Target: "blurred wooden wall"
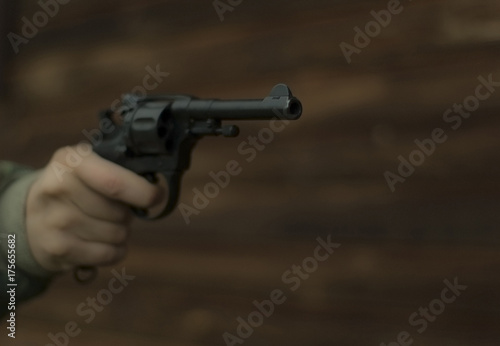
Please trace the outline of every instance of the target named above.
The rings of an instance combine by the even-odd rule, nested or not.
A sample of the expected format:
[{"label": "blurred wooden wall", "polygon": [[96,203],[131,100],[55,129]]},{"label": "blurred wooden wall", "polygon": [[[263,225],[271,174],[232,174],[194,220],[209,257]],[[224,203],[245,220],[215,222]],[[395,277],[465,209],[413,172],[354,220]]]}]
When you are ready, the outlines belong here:
[{"label": "blurred wooden wall", "polygon": [[[236,331],[236,317],[247,316],[253,310],[252,301],[266,299],[274,288],[287,289],[280,278],[283,272],[312,254],[318,237],[330,237],[342,245],[295,293],[288,292],[288,299],[244,344],[250,345],[374,345],[395,340],[398,333],[407,329],[420,345],[497,345],[500,312],[498,268],[499,181],[499,119],[500,99],[496,91],[454,132],[442,118],[446,110],[474,93],[480,75],[499,81],[500,25],[498,1],[447,0],[400,2],[405,9],[348,64],[339,46],[343,42],[353,44],[356,26],[362,27],[373,19],[370,12],[386,9],[388,1],[244,1],[220,21],[211,1],[91,1],[62,4],[57,14],[12,59],[10,99],[2,105],[0,157],[42,168],[57,147],[85,140],[82,131],[97,127],[96,113],[142,82],[148,65],[170,74],[153,93],[188,93],[207,98],[262,98],[275,83],[286,82],[305,105],[303,117],[286,128],[252,163],[246,163],[236,148],[247,137],[267,126],[267,122],[243,123],[240,139],[209,138],[201,141],[195,151],[191,169],[185,176],[181,201],[190,205],[194,188],[202,188],[210,179],[208,172],[221,170],[230,159],[242,162],[243,172],[187,226],[178,210],[167,219],[153,223],[137,222],[126,263],[116,265],[137,277],[90,325],[74,312],[78,304],[105,287],[112,274],[105,268],[97,282],[80,288],[68,278],[59,279],[46,296],[25,306],[20,317],[18,344],[35,345],[50,343],[46,334],[60,332],[68,321],[77,320],[83,331],[70,345],[222,345],[222,333]],[[443,128],[449,139],[392,193],[382,175],[389,170],[396,173],[399,154],[407,158],[416,147],[414,140],[429,138],[434,128]],[[440,295],[444,280],[457,278],[469,289],[420,335],[408,323],[408,316]],[[24,1],[19,8],[17,33],[23,16],[32,17],[40,8],[37,3]]]}]

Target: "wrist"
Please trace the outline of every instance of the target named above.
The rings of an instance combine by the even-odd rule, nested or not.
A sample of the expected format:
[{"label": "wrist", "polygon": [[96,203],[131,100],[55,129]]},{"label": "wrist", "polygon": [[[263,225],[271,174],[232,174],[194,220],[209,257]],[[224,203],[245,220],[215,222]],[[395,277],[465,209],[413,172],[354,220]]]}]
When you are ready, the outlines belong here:
[{"label": "wrist", "polygon": [[[15,239],[15,250],[16,266],[26,273],[37,277],[48,278],[52,277],[55,273],[42,267],[35,258],[31,250],[27,232],[26,221],[26,210],[27,198],[30,188],[39,176],[39,172],[31,172],[20,177],[11,183],[0,196],[0,231],[6,236],[10,235],[10,239]],[[10,250],[12,251],[12,245],[10,249],[7,239],[2,239],[1,246],[2,257],[6,257]]]}]

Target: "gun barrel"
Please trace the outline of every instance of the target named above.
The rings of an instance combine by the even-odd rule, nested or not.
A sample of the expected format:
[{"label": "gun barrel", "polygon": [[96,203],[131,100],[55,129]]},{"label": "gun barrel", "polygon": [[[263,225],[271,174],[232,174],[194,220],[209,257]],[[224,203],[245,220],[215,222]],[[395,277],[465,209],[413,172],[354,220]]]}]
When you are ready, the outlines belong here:
[{"label": "gun barrel", "polygon": [[302,106],[299,100],[295,98],[285,99],[273,99],[267,98],[262,100],[230,100],[226,101],[218,100],[192,100],[186,110],[192,119],[201,120],[209,118],[223,120],[264,120],[278,117],[289,120],[295,120],[299,118],[302,112]]},{"label": "gun barrel", "polygon": [[289,88],[284,84],[278,84],[272,90],[269,96],[263,99],[255,100],[224,100],[212,99],[208,100],[202,99],[191,99],[182,111],[188,113],[190,118],[197,120],[209,119],[226,120],[263,120],[277,118],[289,120],[296,120],[302,115],[302,105],[300,101],[293,96]]}]

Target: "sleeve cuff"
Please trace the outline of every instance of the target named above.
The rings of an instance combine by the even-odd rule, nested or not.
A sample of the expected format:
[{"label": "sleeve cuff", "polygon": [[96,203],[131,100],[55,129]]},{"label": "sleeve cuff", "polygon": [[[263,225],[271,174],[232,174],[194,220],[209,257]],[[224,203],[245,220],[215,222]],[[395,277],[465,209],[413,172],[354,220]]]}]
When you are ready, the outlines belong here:
[{"label": "sleeve cuff", "polygon": [[[32,254],[27,237],[26,228],[26,203],[29,190],[33,183],[39,175],[39,172],[33,172],[22,176],[11,183],[0,196],[0,232],[4,238],[9,234],[15,234],[16,244],[16,266],[28,274],[41,278],[49,279],[56,274],[45,269],[37,262]],[[3,257],[7,256],[8,244],[6,239],[2,239],[1,243],[1,250]]]}]

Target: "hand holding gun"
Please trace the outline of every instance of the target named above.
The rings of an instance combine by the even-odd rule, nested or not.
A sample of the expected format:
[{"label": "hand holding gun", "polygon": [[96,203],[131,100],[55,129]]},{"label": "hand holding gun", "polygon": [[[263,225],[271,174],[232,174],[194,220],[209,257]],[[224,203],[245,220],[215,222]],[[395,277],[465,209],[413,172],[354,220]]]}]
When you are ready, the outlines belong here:
[{"label": "hand holding gun", "polygon": [[[55,272],[70,270],[76,267],[75,276],[78,281],[87,282],[96,275],[96,266],[111,264],[121,260],[125,255],[131,217],[130,206],[137,217],[153,220],[164,217],[173,211],[178,201],[182,175],[189,168],[191,152],[198,140],[205,136],[215,136],[236,137],[239,132],[238,126],[222,124],[229,120],[261,120],[272,119],[295,120],[302,115],[302,105],[285,84],[275,86],[266,98],[259,100],[207,100],[185,95],[171,95],[143,98],[131,95],[125,95],[118,110],[108,110],[101,113],[101,118],[114,125],[110,131],[104,131],[102,140],[94,144],[94,152],[61,181],[49,166],[63,163],[69,149],[65,148],[58,150],[47,167],[38,175],[29,192],[26,209],[26,226],[28,238],[34,258],[44,269]],[[148,210],[158,205],[162,196],[158,175],[163,176],[168,188],[168,195],[166,203],[157,214],[151,215]]]}]

